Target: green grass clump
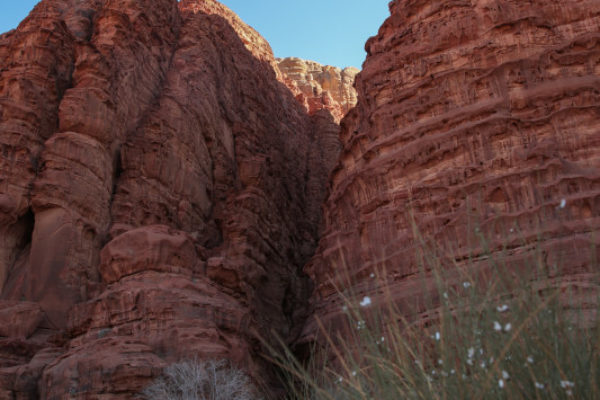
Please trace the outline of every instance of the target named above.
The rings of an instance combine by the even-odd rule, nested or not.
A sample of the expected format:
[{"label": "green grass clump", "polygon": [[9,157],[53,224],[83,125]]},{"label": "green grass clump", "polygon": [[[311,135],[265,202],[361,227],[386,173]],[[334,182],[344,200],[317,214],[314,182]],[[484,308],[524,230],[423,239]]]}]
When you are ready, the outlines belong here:
[{"label": "green grass clump", "polygon": [[591,262],[586,277],[594,282],[566,281],[534,257],[515,271],[500,254],[496,263],[491,253],[485,263],[469,261],[449,266],[443,264],[433,250],[423,251],[422,286],[435,285],[426,300],[427,306],[412,314],[399,311],[398,304],[385,281],[385,271],[378,274],[379,294],[377,298],[358,296],[340,289],[339,294],[344,300],[345,325],[333,333],[321,322],[321,343],[313,349],[309,362],[300,362],[290,350],[277,351],[273,359],[284,372],[289,390],[289,399],[363,400],[440,399],[600,399],[600,326],[598,322],[598,276],[597,263]]}]

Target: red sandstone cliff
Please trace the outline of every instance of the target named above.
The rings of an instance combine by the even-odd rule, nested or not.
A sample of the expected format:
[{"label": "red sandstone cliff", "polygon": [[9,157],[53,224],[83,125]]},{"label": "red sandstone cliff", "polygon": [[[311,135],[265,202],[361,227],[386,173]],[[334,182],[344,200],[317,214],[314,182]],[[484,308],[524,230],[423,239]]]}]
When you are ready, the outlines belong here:
[{"label": "red sandstone cliff", "polygon": [[[214,1],[136,0],[43,0],[19,28],[0,37],[0,399],[131,398],[168,363],[193,355],[228,358],[257,375],[265,374],[255,334],[268,335],[272,328],[290,341],[299,336],[311,287],[301,271],[315,247],[329,168],[335,164],[339,146],[335,111],[326,100],[307,111],[281,81],[296,89],[319,87],[306,75],[284,78],[266,42],[228,10]],[[343,120],[343,155],[333,175],[319,248],[306,268],[316,284],[311,300],[316,314],[326,323],[337,317],[342,306],[328,280],[342,271],[349,273],[356,291],[378,298],[369,273],[385,269],[400,309],[417,309],[421,286],[416,284],[415,240],[411,214],[421,233],[443,245],[452,242],[455,262],[474,256],[474,267],[486,263],[469,216],[482,216],[475,227],[492,239],[491,250],[508,243],[507,259],[516,265],[531,253],[539,237],[544,263],[562,265],[559,276],[568,276],[571,285],[595,284],[583,270],[598,242],[591,233],[599,228],[600,4],[593,0],[559,2],[502,0],[447,1],[412,0],[391,2],[392,15],[367,45],[368,57],[357,82],[358,106]],[[306,341],[318,330],[311,322],[303,328]]]},{"label": "red sandstone cliff", "polygon": [[285,338],[296,338],[305,317],[309,286],[301,270],[315,249],[328,174],[339,153],[338,127],[329,113],[317,113],[311,117],[276,76],[275,62],[267,42],[217,2],[162,0],[42,0],[18,29],[0,37],[0,398],[37,398],[50,399],[131,398],[168,363],[195,355],[201,358],[226,357],[255,375],[265,375],[255,334],[268,337],[272,330]]},{"label": "red sandstone cliff", "polygon": [[179,0],[179,9],[186,11],[191,11],[196,13],[200,12],[210,15],[217,15],[222,17],[227,20],[247,49],[257,58],[262,61],[265,61],[273,65],[276,70],[277,65],[270,44],[253,28],[241,20],[232,10],[220,3],[214,0],[205,0],[201,1],[195,0]]},{"label": "red sandstone cliff", "polygon": [[353,67],[348,67],[343,69],[332,66],[324,66],[316,62],[303,60],[294,56],[282,59],[277,59],[277,65],[286,84],[296,94],[296,98],[303,104],[310,114],[324,109],[330,111],[337,123],[356,105],[357,95],[354,86],[354,80],[359,70]]},{"label": "red sandstone cliff", "polygon": [[283,82],[293,92],[297,99],[307,110],[312,115],[322,110],[329,111],[337,124],[356,104],[357,98],[354,86],[354,80],[359,70],[353,67],[340,68],[332,66],[325,66],[315,62],[293,57],[275,59],[269,43],[254,29],[245,23],[230,9],[214,0],[182,0],[179,9],[223,16],[232,26],[248,50],[258,58],[271,64],[279,80]]},{"label": "red sandstone cliff", "polygon": [[[492,252],[502,252],[505,261],[516,267],[536,251],[536,242],[545,266],[561,266],[557,275],[573,286],[599,285],[586,271],[598,246],[597,231],[600,225],[600,3],[595,0],[550,2],[543,0],[482,0],[466,1],[396,0],[390,4],[391,16],[366,46],[369,55],[357,79],[358,105],[342,123],[343,154],[331,181],[331,194],[325,205],[325,229],[317,253],[306,269],[317,285],[312,300],[316,314],[322,321],[331,322],[340,317],[342,303],[329,281],[343,275],[359,297],[368,293],[377,304],[379,289],[369,275],[382,271],[400,310],[424,312],[415,250],[420,246],[416,231],[450,252],[452,262],[462,265],[471,258],[474,269],[485,264],[486,254],[477,237],[484,233]],[[314,335],[318,326],[313,322],[304,328],[307,339]]]}]

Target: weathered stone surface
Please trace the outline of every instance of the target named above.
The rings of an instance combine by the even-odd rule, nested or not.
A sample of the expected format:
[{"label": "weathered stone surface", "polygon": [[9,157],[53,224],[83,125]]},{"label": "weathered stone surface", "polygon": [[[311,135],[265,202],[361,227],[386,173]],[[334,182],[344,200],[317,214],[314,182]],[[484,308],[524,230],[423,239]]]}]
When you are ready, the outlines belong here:
[{"label": "weathered stone surface", "polygon": [[139,398],[136,394],[144,388],[144,383],[158,374],[165,365],[163,361],[149,347],[130,339],[121,339],[107,338],[76,349],[69,352],[46,365],[41,380],[39,393],[41,399],[60,399],[65,398],[86,399],[95,398],[128,399]]},{"label": "weathered stone surface", "polygon": [[4,35],[0,41],[0,58],[2,65],[0,72],[0,143],[2,157],[0,157],[0,289],[4,286],[9,269],[29,239],[31,228],[29,222],[23,220],[31,207],[30,188],[36,175],[37,163],[44,141],[53,134],[58,122],[57,108],[71,80],[75,46],[75,41],[60,20],[61,11],[60,4],[44,4],[38,6],[35,12],[22,22],[19,29]]},{"label": "weathered stone surface", "polygon": [[256,335],[267,337],[274,332],[289,341],[298,336],[307,313],[309,280],[301,271],[316,247],[328,175],[339,153],[338,126],[327,111],[310,116],[282,81],[268,43],[227,9],[214,1],[138,0],[42,0],[18,29],[0,36],[0,320],[9,325],[0,327],[0,395],[10,398],[85,399],[93,398],[130,399],[168,363],[194,356],[202,358],[226,357],[258,378],[270,379]]},{"label": "weathered stone surface", "polygon": [[[516,269],[529,267],[523,261],[541,252],[544,265],[561,267],[557,276],[568,277],[569,284],[584,286],[591,284],[586,273],[599,244],[594,232],[600,228],[600,3],[592,0],[562,2],[502,0],[448,1],[415,0],[390,2],[391,15],[374,38],[367,42],[368,57],[357,79],[358,105],[342,122],[343,155],[333,174],[331,193],[325,208],[325,228],[317,253],[306,269],[317,285],[312,302],[320,321],[331,321],[341,314],[341,304],[329,278],[344,275],[358,296],[369,294],[376,304],[378,288],[370,273],[386,271],[385,278],[401,310],[425,312],[416,253],[421,241],[416,231],[446,251],[448,261],[463,265],[470,259],[474,268],[485,267],[486,252],[479,236],[485,235],[488,247]],[[317,331],[315,322],[305,326],[306,339]]]},{"label": "weathered stone surface", "polygon": [[181,0],[179,5],[180,9],[185,11],[200,12],[210,15],[217,15],[226,19],[237,34],[247,49],[256,57],[261,61],[265,61],[271,64],[280,77],[271,46],[266,39],[259,34],[256,30],[241,20],[232,10],[215,0],[205,0],[201,1],[195,0]]},{"label": "weathered stone surface", "polygon": [[296,95],[297,99],[306,107],[310,114],[314,114],[318,110],[325,109],[330,111],[337,123],[357,104],[357,94],[354,88],[354,81],[359,69],[352,67],[340,68],[332,66],[324,66],[316,62],[303,60],[295,57],[277,59],[278,67],[282,74],[284,81]]},{"label": "weathered stone surface", "polygon": [[0,301],[0,336],[12,338],[27,338],[36,330],[42,321],[44,315],[40,306],[36,303],[20,301],[21,302],[11,301]]},{"label": "weathered stone surface", "polygon": [[57,348],[47,348],[37,352],[33,357],[29,363],[8,368],[4,368],[0,369],[0,393],[0,399],[31,400],[41,398],[39,391],[38,382],[42,376],[43,370],[61,354],[64,350]]},{"label": "weathered stone surface", "polygon": [[191,276],[191,271],[203,269],[198,263],[198,256],[193,239],[183,232],[170,229],[166,226],[150,226],[142,228],[130,230],[117,237],[102,249],[99,270],[104,282],[114,283],[125,277],[144,271],[151,271],[172,272]]}]

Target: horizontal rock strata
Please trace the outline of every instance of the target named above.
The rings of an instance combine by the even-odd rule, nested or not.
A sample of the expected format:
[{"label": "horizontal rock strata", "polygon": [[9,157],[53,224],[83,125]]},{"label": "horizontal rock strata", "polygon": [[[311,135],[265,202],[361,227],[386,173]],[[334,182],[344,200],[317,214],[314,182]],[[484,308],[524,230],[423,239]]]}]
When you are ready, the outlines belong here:
[{"label": "horizontal rock strata", "polygon": [[[343,155],[333,174],[331,193],[325,208],[325,229],[316,255],[305,269],[316,282],[313,304],[317,317],[334,325],[343,307],[331,280],[344,276],[339,288],[351,288],[357,296],[370,295],[377,304],[379,287],[370,276],[383,276],[401,311],[426,315],[417,254],[423,239],[441,249],[451,264],[485,268],[488,247],[493,255],[516,269],[533,267],[525,262],[541,253],[543,266],[559,266],[555,275],[574,286],[587,289],[592,258],[598,249],[598,236],[594,234],[600,226],[600,3],[592,0],[559,2],[503,0],[447,1],[397,1],[390,3],[391,16],[382,26],[378,35],[367,42],[368,57],[357,79],[358,105],[342,122]],[[305,328],[306,341],[318,330],[315,322]]]}]

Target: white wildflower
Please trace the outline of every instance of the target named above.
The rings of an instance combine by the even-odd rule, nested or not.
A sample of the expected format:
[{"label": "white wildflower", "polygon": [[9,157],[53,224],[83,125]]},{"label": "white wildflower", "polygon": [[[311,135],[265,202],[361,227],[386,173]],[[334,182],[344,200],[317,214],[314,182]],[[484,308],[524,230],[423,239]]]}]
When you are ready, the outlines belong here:
[{"label": "white wildflower", "polygon": [[560,383],[561,387],[565,389],[569,388],[570,387],[574,387],[575,385],[575,383],[567,380],[561,380]]},{"label": "white wildflower", "polygon": [[352,371],[352,376],[356,376],[357,374],[357,372],[356,371]]},{"label": "white wildflower", "polygon": [[544,389],[544,384],[537,382],[535,382],[535,386],[536,388],[541,390]]},{"label": "white wildflower", "polygon": [[443,365],[443,360],[442,359],[438,359],[438,363],[439,365]]},{"label": "white wildflower", "polygon": [[534,362],[534,358],[532,356],[528,356],[526,359],[528,363],[533,364]]},{"label": "white wildflower", "polygon": [[480,367],[481,369],[485,369],[486,367],[486,365],[485,361],[483,361],[480,363]]},{"label": "white wildflower", "polygon": [[451,369],[450,374],[453,375],[454,375],[456,371],[454,370],[456,369]]},{"label": "white wildflower", "polygon": [[475,349],[472,347],[470,347],[467,352],[468,358],[473,358],[475,353]]},{"label": "white wildflower", "polygon": [[371,273],[370,276],[370,278],[375,278],[375,274],[373,273]]},{"label": "white wildflower", "polygon": [[448,297],[449,297],[447,292],[444,292],[443,295],[444,299],[448,299]]},{"label": "white wildflower", "polygon": [[507,323],[504,327],[504,331],[507,332],[508,332],[512,329],[512,325],[511,323]]},{"label": "white wildflower", "polygon": [[503,313],[509,310],[509,306],[505,304],[504,304],[500,306],[499,306],[496,308],[499,313]]},{"label": "white wildflower", "polygon": [[371,303],[371,298],[369,296],[365,296],[361,302],[360,301],[360,306],[365,307],[370,305]]},{"label": "white wildflower", "polygon": [[505,384],[503,379],[499,379],[498,384],[499,388],[502,388],[500,389],[504,388]]},{"label": "white wildflower", "polygon": [[564,199],[561,199],[560,203],[559,208],[564,209],[566,206],[566,199],[562,198]]},{"label": "white wildflower", "polygon": [[439,341],[441,339],[441,335],[440,335],[439,331],[436,331],[434,335],[434,339],[437,341]]},{"label": "white wildflower", "polygon": [[503,370],[502,372],[502,376],[504,380],[509,380],[510,378],[510,376],[507,371]]},{"label": "white wildflower", "polygon": [[470,287],[471,287],[471,283],[467,281],[463,282],[463,287],[466,289]]},{"label": "white wildflower", "polygon": [[360,319],[357,323],[357,329],[360,330],[364,329],[366,326],[366,325],[365,321],[361,320]]},{"label": "white wildflower", "polygon": [[498,321],[494,321],[494,324],[493,329],[498,332],[502,330],[502,326],[501,325]]}]

